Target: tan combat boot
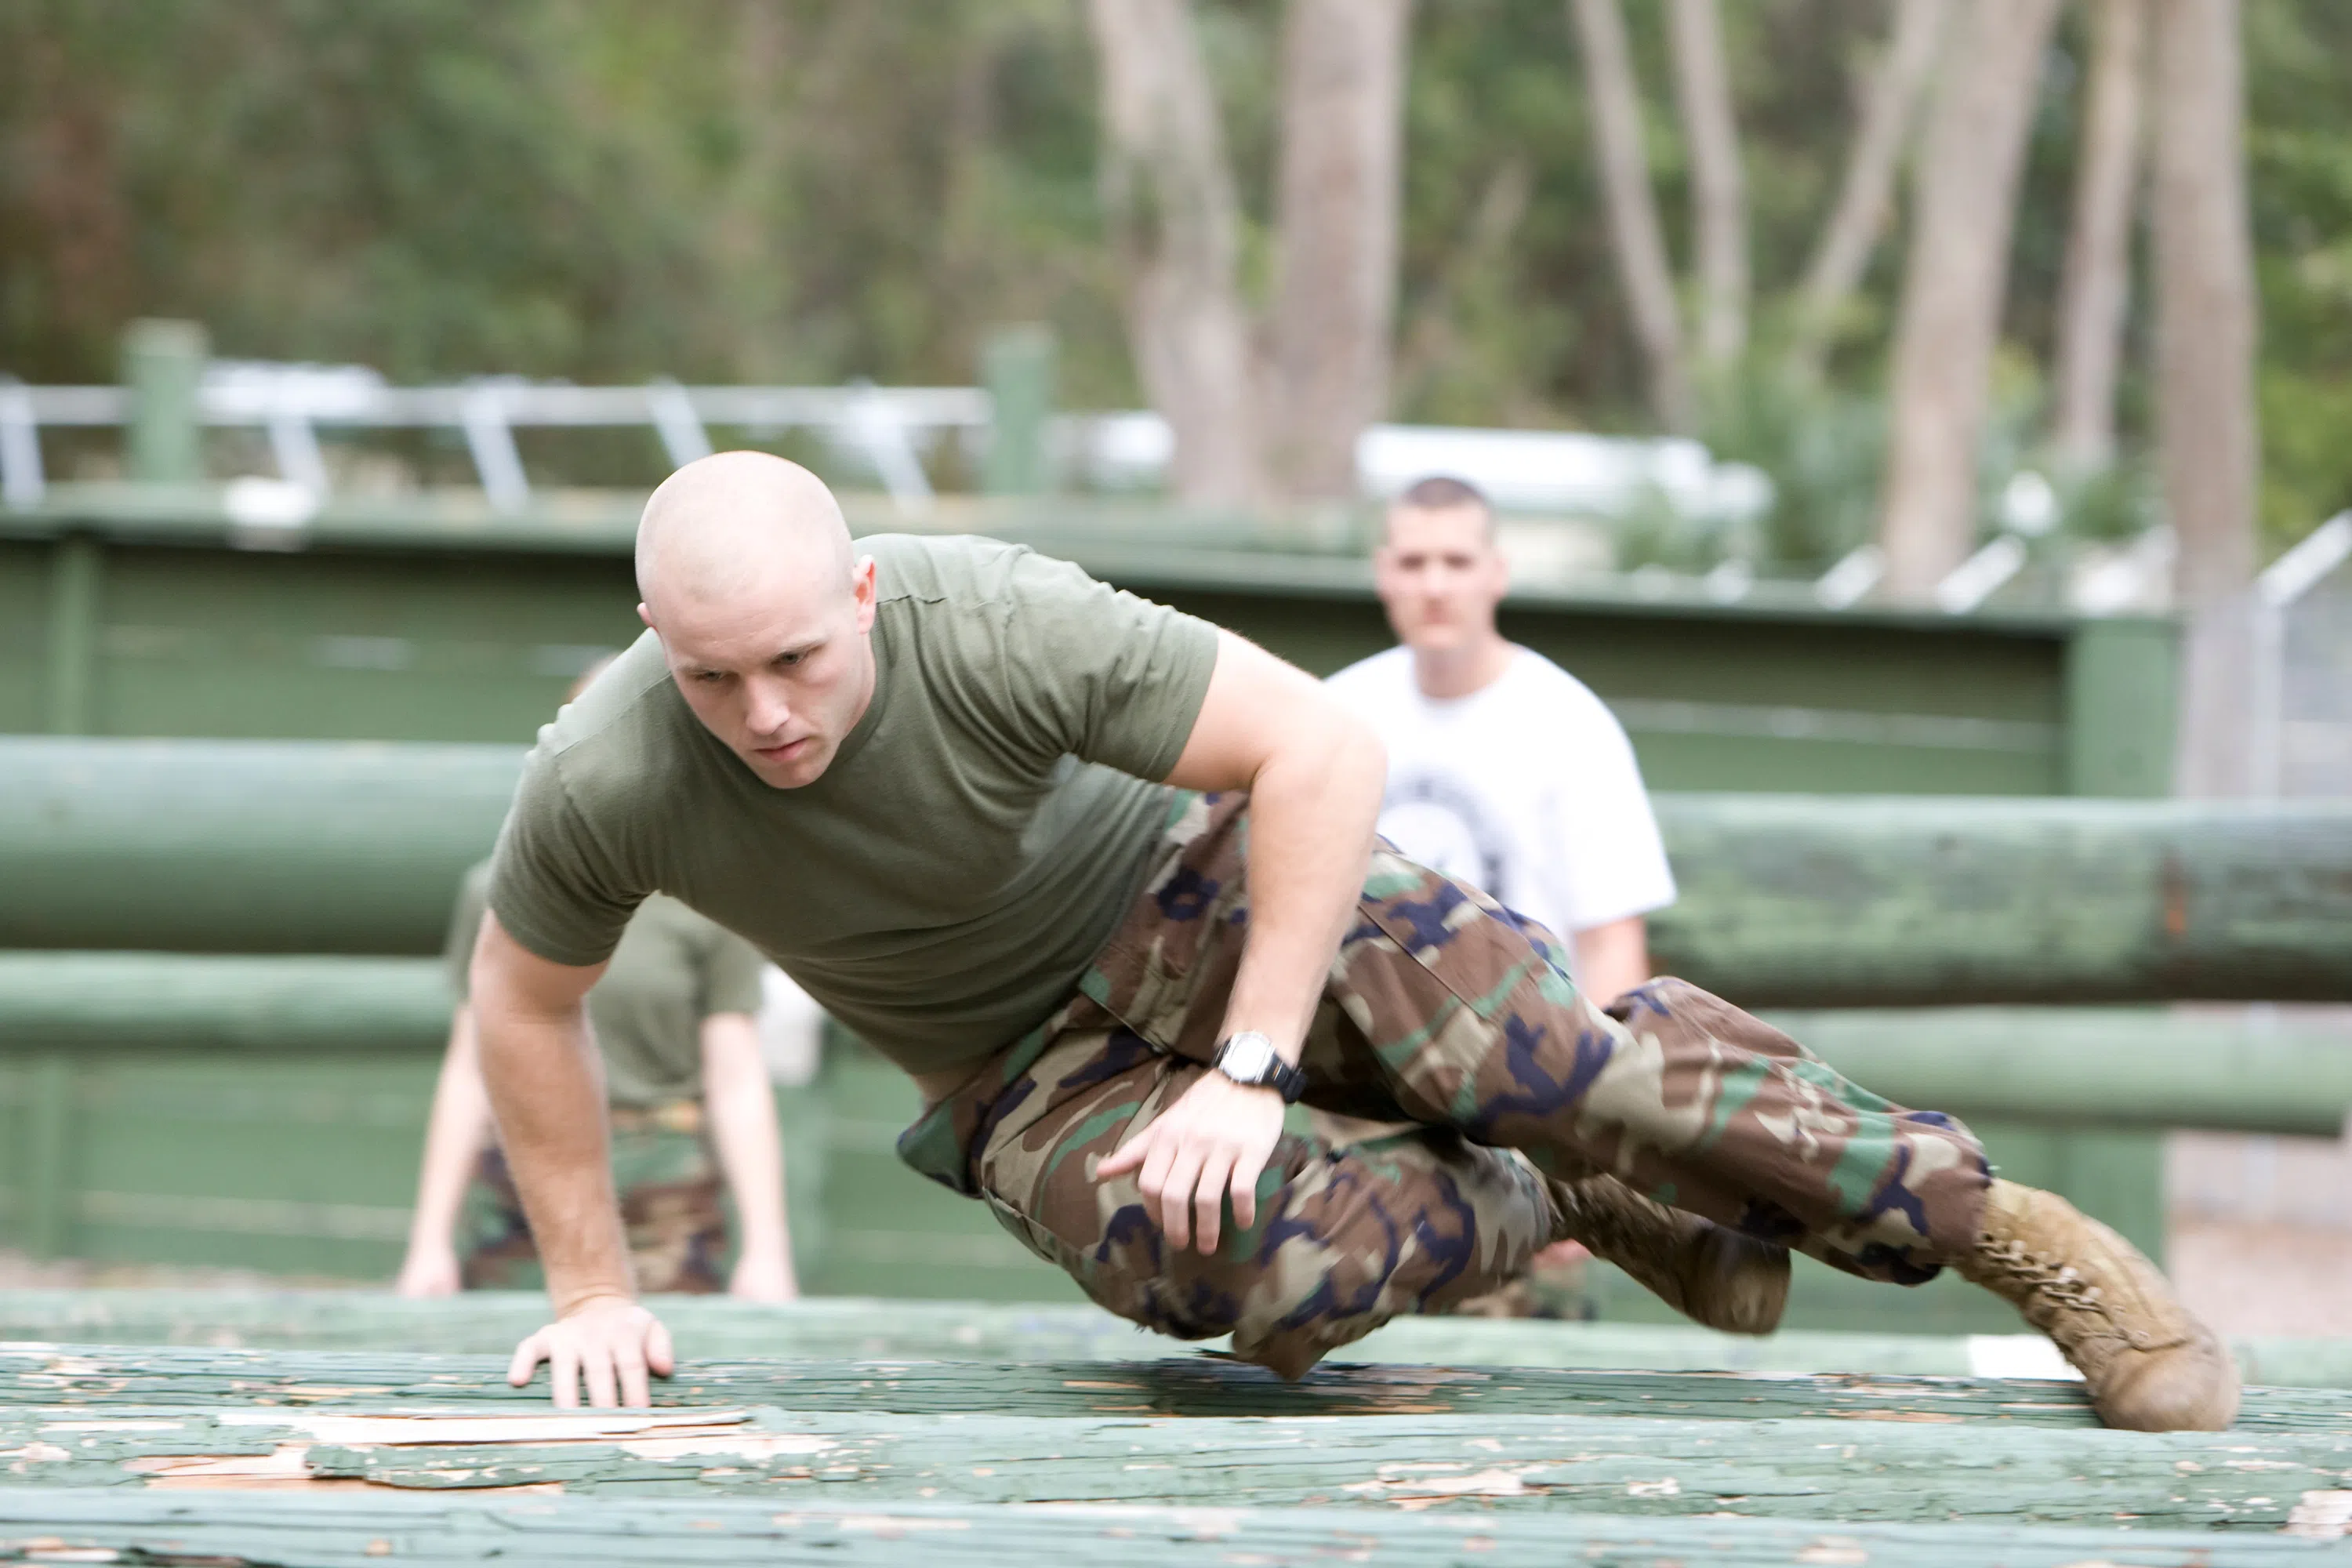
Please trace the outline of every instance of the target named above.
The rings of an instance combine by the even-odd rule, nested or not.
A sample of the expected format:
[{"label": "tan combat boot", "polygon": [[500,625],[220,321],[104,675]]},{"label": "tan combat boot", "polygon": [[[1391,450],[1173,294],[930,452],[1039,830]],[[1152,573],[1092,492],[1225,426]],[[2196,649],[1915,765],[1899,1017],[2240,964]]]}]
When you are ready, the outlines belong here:
[{"label": "tan combat boot", "polygon": [[1784,1308],[1790,1281],[1788,1250],[1643,1197],[1611,1174],[1597,1173],[1572,1180],[1546,1179],[1559,1215],[1554,1239],[1580,1241],[1598,1258],[1618,1267],[1675,1310],[1705,1326],[1727,1332],[1765,1336],[1776,1330]]},{"label": "tan combat boot", "polygon": [[2008,1300],[2083,1373],[2095,1409],[2108,1426],[2147,1431],[2228,1429],[2237,1414],[2241,1378],[2225,1347],[2183,1307],[2160,1272],[2132,1244],[2053,1194],[1997,1179],[1990,1184],[1977,1247],[1953,1264],[1962,1276]]}]

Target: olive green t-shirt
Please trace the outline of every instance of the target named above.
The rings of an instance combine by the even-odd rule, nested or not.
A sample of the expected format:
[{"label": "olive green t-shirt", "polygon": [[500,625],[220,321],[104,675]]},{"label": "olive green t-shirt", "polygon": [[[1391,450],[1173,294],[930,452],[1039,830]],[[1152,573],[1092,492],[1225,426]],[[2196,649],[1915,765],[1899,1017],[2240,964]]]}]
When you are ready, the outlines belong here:
[{"label": "olive green t-shirt", "polygon": [[858,542],[877,563],[874,700],[820,778],[796,789],[768,786],[697,721],[670,679],[657,639],[646,633],[540,733],[498,845],[490,899],[503,926],[532,952],[573,966],[602,961],[638,901],[661,889],[754,943],[844,1024],[908,1072],[940,1071],[982,1057],[1034,1026],[1068,995],[1139,890],[1149,848],[1168,820],[1172,793],[1161,784],[1191,735],[1217,657],[1213,626],[1093,581],[1076,566],[988,539],[879,535]]},{"label": "olive green t-shirt", "polygon": [[[655,895],[637,908],[613,953],[612,962],[586,998],[589,1016],[604,1065],[607,1098],[614,1105],[646,1107],[702,1096],[703,1083],[699,1025],[712,1014],[757,1014],[761,1003],[761,957],[749,944],[672,899]],[[491,865],[486,860],[471,868],[463,880],[444,952],[449,980],[459,999],[467,997],[471,957],[487,901]]]}]

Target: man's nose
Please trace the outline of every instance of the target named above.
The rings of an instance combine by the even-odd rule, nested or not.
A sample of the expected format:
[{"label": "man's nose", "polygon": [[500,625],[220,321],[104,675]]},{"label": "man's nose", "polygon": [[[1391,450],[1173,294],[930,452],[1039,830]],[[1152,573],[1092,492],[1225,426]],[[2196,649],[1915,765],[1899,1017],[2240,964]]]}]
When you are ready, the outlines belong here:
[{"label": "man's nose", "polygon": [[789,704],[783,693],[769,688],[763,683],[754,682],[748,686],[746,724],[756,734],[772,734],[780,731],[789,723],[792,714]]}]

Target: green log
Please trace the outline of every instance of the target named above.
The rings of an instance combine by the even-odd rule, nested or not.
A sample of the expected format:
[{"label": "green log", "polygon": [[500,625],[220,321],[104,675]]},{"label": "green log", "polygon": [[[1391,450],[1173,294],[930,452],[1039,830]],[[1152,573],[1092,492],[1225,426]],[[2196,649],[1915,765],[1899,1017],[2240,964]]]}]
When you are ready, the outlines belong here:
[{"label": "green log", "polygon": [[862,1415],[729,1406],[634,1412],[316,1410],[243,1405],[0,1410],[0,1486],[299,1487],[342,1482],[432,1492],[526,1487],[604,1496],[750,1494],[789,1505],[821,1494],[825,1501],[1441,1507],[1909,1522],[1989,1519],[2024,1523],[2279,1530],[2305,1492],[2339,1490],[2352,1458],[2352,1430],[2161,1435],[1909,1419],[1676,1420],[1638,1416],[1449,1415],[1274,1418]]},{"label": "green log", "polygon": [[1661,967],[1751,1007],[2171,1000],[2338,1000],[2352,998],[2352,803],[2273,805],[2047,799],[1765,796],[1659,796],[1658,810],[1680,889],[1678,902],[1651,918],[1652,944]]},{"label": "green log", "polygon": [[[1683,898],[1654,920],[1654,944],[1668,967],[1750,1006],[2178,999],[2342,999],[2352,995],[2352,804],[2256,807],[2210,803],[1667,795],[1658,802]],[[30,738],[0,743],[0,946],[228,952],[429,952],[438,944],[456,878],[490,842],[514,782],[519,753],[509,748],[317,743],[85,741]]]},{"label": "green log", "polygon": [[2202,1016],[2153,1009],[1984,1007],[1914,1010],[1863,1008],[1767,1014],[1767,1017],[1857,1082],[1904,1105],[1948,1109],[1965,1116],[2079,1127],[2191,1128],[2335,1137],[2352,1110],[2352,1038],[2344,1032],[2251,1019],[2238,1013]]},{"label": "green log", "polygon": [[15,1046],[73,1051],[181,1049],[205,1053],[243,1052],[329,1056],[439,1052],[448,1034],[452,998],[442,967],[436,960],[360,956],[0,952],[0,1052]]},{"label": "green log", "polygon": [[1728,1519],[1685,1520],[1559,1511],[1537,1515],[1349,1509],[1246,1509],[798,1502],[781,1511],[773,1500],[481,1497],[479,1493],[302,1495],[0,1488],[0,1560],[47,1552],[50,1561],[189,1562],[374,1568],[384,1562],[505,1564],[514,1568],[644,1568],[653,1541],[664,1563],[897,1568],[913,1560],[944,1568],[1034,1568],[1038,1562],[1169,1568],[1217,1562],[1276,1568],[1327,1568],[1337,1562],[1382,1568],[1658,1568],[1661,1563],[1707,1563],[1713,1568],[1818,1568],[1823,1564],[2002,1564],[2006,1568],[2075,1568],[2122,1562],[2138,1568],[2271,1568],[2346,1559],[2344,1543],[2238,1531],[2128,1531],[1990,1523],[1885,1525]]},{"label": "green log", "polygon": [[[1769,1017],[1856,1081],[1903,1104],[1935,1107],[1968,1116],[2085,1126],[2237,1130],[2333,1136],[2352,1110],[2352,1054],[2340,1032],[2262,1026],[2233,1016],[2202,1019],[2143,1009],[1984,1009],[1820,1011]],[[0,1049],[164,1049],[336,1055],[438,1051],[446,1036],[450,1001],[440,966],[429,960],[325,955],[294,957],[106,952],[0,952]]]},{"label": "green log", "polygon": [[[500,1356],[545,1321],[545,1299],[535,1292],[478,1292],[425,1301],[360,1290],[260,1291],[95,1289],[0,1290],[0,1340],[188,1345],[213,1349],[334,1350]],[[685,1353],[694,1357],[1036,1363],[1193,1356],[1195,1347],[1143,1331],[1093,1307],[812,1297],[782,1307],[682,1295],[655,1303]],[[1721,1334],[1696,1327],[1407,1316],[1344,1351],[1347,1362],[1557,1369],[1965,1376],[2012,1352],[2018,1339],[1786,1331],[1763,1339]],[[2250,1384],[2352,1389],[2352,1340],[2247,1338],[2231,1343]]]},{"label": "green log", "polygon": [[0,745],[0,948],[140,949],[195,952],[428,953],[439,951],[462,871],[488,851],[514,787],[522,753],[513,747],[319,742],[139,741],[18,738]]},{"label": "green log", "polygon": [[[1222,1354],[1195,1354],[1139,1360],[1076,1360],[1000,1365],[955,1360],[690,1359],[652,1388],[655,1406],[772,1405],[795,1411],[910,1415],[1275,1417],[1399,1415],[1655,1416],[1683,1419],[1867,1419],[2095,1428],[2079,1379],[1577,1370],[1328,1363],[1295,1385]],[[329,1408],[531,1408],[546,1402],[544,1379],[519,1390],[505,1381],[506,1356],[141,1346],[15,1344],[0,1348],[0,1406],[207,1406],[235,1403]],[[2245,1396],[2241,1431],[2352,1431],[2352,1390],[2254,1388]]]}]

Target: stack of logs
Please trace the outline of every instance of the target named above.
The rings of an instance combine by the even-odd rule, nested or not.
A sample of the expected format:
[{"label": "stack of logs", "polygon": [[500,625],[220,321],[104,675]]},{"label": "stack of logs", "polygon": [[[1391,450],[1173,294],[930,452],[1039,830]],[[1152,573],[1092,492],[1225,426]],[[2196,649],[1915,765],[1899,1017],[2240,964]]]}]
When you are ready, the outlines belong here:
[{"label": "stack of logs", "polygon": [[[2352,1554],[2352,1391],[2309,1384],[2340,1371],[2341,1347],[2271,1343],[2239,1347],[2258,1376],[2231,1433],[2151,1435],[2101,1430],[2074,1381],[1959,1374],[1964,1367],[2031,1363],[2032,1340],[1955,1345],[1809,1334],[1743,1347],[1697,1331],[1470,1321],[1401,1323],[1295,1386],[1233,1360],[1140,1339],[1091,1310],[823,1301],[783,1310],[700,1301],[673,1314],[687,1359],[646,1411],[562,1412],[505,1382],[498,1344],[534,1310],[522,1297],[398,1305],[361,1295],[222,1297],[0,1292],[0,1561],[263,1563],[812,1562],[1028,1564],[1049,1553],[1075,1562],[1776,1563],[2242,1564]],[[77,1326],[123,1342],[83,1345],[18,1338]],[[1633,1370],[1737,1363],[1760,1371]]]}]

